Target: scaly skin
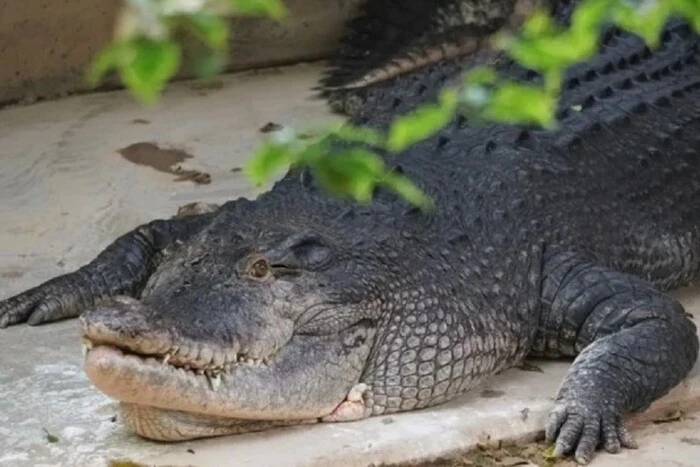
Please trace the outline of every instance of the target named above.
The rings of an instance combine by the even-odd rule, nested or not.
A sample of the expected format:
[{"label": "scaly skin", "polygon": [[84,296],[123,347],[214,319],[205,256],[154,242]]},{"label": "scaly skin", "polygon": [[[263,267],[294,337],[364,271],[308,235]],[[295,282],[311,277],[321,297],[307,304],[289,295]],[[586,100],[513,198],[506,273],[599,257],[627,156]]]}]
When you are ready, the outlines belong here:
[{"label": "scaly skin", "polygon": [[[605,33],[599,56],[568,71],[556,132],[544,132],[503,125],[474,126],[461,116],[437,136],[385,161],[414,180],[436,201],[437,210],[427,217],[382,189],[370,206],[358,206],[329,196],[307,171],[294,170],[256,201],[234,200],[214,211],[145,225],[124,236],[85,267],[0,303],[0,325],[47,322],[81,314],[82,333],[92,347],[86,355],[86,373],[99,389],[122,402],[125,423],[143,437],[173,440],[219,435],[288,424],[351,420],[439,405],[530,355],[576,358],[556,398],[546,431],[558,454],[573,453],[577,461],[586,464],[599,444],[612,453],[634,444],[622,417],[644,408],[678,384],[689,372],[699,355],[696,328],[678,303],[664,292],[697,279],[700,266],[700,74],[697,34],[675,21],[666,28],[660,49],[652,53],[636,38],[611,29]],[[434,65],[410,79],[397,79],[384,96],[361,110],[356,121],[382,126],[386,120],[384,104],[411,98],[422,83],[438,83],[446,65]],[[502,72],[527,80],[537,76],[505,63]]]},{"label": "scaly skin", "polygon": [[[492,46],[491,39],[496,34],[512,32],[520,27],[525,19],[539,6],[551,11],[557,21],[565,20],[571,15],[570,6],[574,0],[435,0],[428,2],[421,0],[376,0],[365,3],[360,15],[347,25],[347,32],[336,54],[329,59],[329,67],[318,88],[321,97],[325,98],[335,112],[353,116],[362,109],[375,107],[367,102],[384,96],[388,88],[396,87],[396,80],[413,74],[416,70],[438,64],[454,65],[458,58],[459,68],[485,64],[492,65],[503,59],[503,53]],[[411,98],[411,106],[417,106],[421,101],[420,94]],[[422,82],[424,88],[439,89]],[[394,108],[388,113],[395,115],[398,109]],[[452,74],[450,78],[458,78],[460,74]]]}]

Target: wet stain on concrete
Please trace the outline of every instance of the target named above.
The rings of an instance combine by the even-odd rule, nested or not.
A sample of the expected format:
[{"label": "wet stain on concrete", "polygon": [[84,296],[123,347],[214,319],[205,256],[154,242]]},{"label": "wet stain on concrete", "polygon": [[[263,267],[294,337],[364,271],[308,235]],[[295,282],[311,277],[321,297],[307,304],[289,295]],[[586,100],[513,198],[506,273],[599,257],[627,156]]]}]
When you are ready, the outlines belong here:
[{"label": "wet stain on concrete", "polygon": [[480,396],[484,398],[497,398],[502,396],[506,393],[503,391],[488,389],[484,389],[486,390],[481,391]]},{"label": "wet stain on concrete", "polygon": [[140,142],[129,145],[117,151],[125,159],[130,162],[138,165],[150,167],[158,171],[171,174],[176,175],[175,181],[191,181],[198,184],[208,184],[212,181],[210,175],[201,171],[184,169],[179,165],[194,156],[181,149],[173,148],[161,148],[156,144],[149,142]]},{"label": "wet stain on concrete", "polygon": [[20,278],[24,276],[24,272],[20,271],[12,270],[0,273],[0,278],[7,279],[13,279]]},{"label": "wet stain on concrete", "polygon": [[262,133],[269,133],[279,131],[285,128],[281,125],[277,123],[271,122],[269,122],[262,127],[258,130]]}]

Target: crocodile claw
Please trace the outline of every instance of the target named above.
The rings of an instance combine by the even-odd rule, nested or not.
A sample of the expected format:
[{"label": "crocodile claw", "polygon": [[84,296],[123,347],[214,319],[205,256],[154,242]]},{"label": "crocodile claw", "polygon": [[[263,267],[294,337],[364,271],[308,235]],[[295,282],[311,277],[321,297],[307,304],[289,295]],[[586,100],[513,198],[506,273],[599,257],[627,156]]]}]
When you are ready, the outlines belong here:
[{"label": "crocodile claw", "polygon": [[[30,325],[38,325],[72,317],[78,316],[84,306],[77,293],[65,292],[58,294],[53,292],[56,284],[46,283],[39,286],[9,298],[0,302],[0,328],[5,328],[12,325],[25,322]],[[61,281],[62,285],[70,285],[70,275],[66,275],[67,281]]]},{"label": "crocodile claw", "polygon": [[11,325],[27,321],[37,307],[41,300],[41,296],[35,292],[28,291],[0,302],[0,328],[5,328]]},{"label": "crocodile claw", "polygon": [[580,464],[585,465],[589,463],[596,449],[602,445],[607,452],[616,453],[620,451],[621,447],[634,449],[638,447],[626,424],[618,410],[601,403],[585,403],[567,400],[560,400],[549,415],[546,431],[546,442],[554,444],[554,457],[562,457],[573,452],[575,461]]}]

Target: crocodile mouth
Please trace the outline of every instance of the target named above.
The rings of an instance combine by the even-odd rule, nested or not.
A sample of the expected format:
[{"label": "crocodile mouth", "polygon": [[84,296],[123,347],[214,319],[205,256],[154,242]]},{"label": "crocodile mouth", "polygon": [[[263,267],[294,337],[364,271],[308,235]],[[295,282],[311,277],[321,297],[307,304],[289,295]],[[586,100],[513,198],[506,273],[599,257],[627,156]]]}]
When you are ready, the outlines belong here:
[{"label": "crocodile mouth", "polygon": [[[252,357],[244,353],[234,354],[219,349],[213,350],[209,347],[201,347],[194,343],[165,347],[166,351],[149,351],[141,349],[136,343],[144,344],[142,340],[117,342],[119,336],[95,332],[94,328],[87,327],[83,335],[82,353],[86,359],[86,365],[92,364],[92,359],[97,358],[96,363],[111,358],[119,360],[121,364],[144,365],[157,368],[152,370],[166,372],[174,370],[178,372],[178,377],[185,378],[189,377],[206,378],[210,390],[216,392],[221,386],[223,375],[230,375],[236,367],[260,368],[269,366],[270,357]],[[166,339],[149,340],[150,348],[163,347],[153,342],[166,342],[167,338]],[[194,358],[187,354],[195,354]]]},{"label": "crocodile mouth", "polygon": [[[322,417],[333,411],[334,406],[320,410],[316,406],[312,412],[290,411],[281,412],[279,408],[247,403],[241,405],[240,386],[247,387],[246,383],[260,379],[273,380],[283,371],[278,366],[275,358],[254,358],[240,353],[235,359],[218,363],[212,358],[208,360],[187,358],[180,353],[181,349],[194,346],[173,346],[164,351],[144,351],[133,343],[137,342],[149,349],[161,347],[164,339],[156,339],[115,342],[117,336],[103,333],[95,333],[94,327],[87,327],[83,335],[83,347],[85,371],[92,382],[99,390],[121,402],[220,417],[252,420],[305,419]],[[222,352],[200,350],[193,353],[201,355],[221,355]]]},{"label": "crocodile mouth", "polygon": [[[107,395],[120,401],[121,419],[129,429],[144,438],[162,441],[177,441],[258,431],[281,426],[316,423],[318,417],[296,418],[286,420],[268,419],[261,413],[262,419],[252,419],[257,414],[248,414],[244,417],[231,416],[240,412],[233,409],[227,411],[226,402],[233,402],[225,396],[217,398],[217,394],[234,374],[230,369],[207,369],[170,363],[167,356],[139,355],[114,346],[101,344],[95,345],[88,339],[83,340],[86,373],[94,385]],[[256,366],[261,364],[244,361],[240,365]]]},{"label": "crocodile mouth", "polygon": [[[274,346],[274,352],[264,356],[234,351],[234,347],[228,348],[185,339],[171,328],[153,325],[143,316],[144,305],[133,299],[119,298],[114,301],[87,311],[81,317],[85,372],[95,387],[108,396],[121,402],[123,420],[131,430],[146,438],[160,440],[180,440],[262,430],[268,427],[313,423],[333,413],[343,402],[359,376],[340,371],[329,373],[327,360],[338,353],[337,337],[290,335],[286,341]],[[309,375],[322,375],[320,380]]]}]

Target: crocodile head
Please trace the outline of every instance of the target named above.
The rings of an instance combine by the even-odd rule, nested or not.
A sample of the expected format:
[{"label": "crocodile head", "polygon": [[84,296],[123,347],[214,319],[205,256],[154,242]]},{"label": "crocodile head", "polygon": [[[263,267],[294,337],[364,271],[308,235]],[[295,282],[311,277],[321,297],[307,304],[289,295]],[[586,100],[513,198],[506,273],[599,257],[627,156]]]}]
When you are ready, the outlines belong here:
[{"label": "crocodile head", "polygon": [[[244,236],[231,233],[230,223],[220,222],[165,256],[149,280],[139,299],[118,296],[85,312],[81,319],[82,333],[88,350],[85,362],[87,375],[98,389],[121,402],[124,422],[141,436],[161,440],[180,440],[261,429],[270,426],[313,422],[336,416],[348,397],[359,386],[361,373],[373,342],[376,305],[367,293],[357,291],[371,286],[368,274],[363,274],[356,253],[318,233],[273,227],[264,233]],[[364,404],[357,407],[355,418],[364,417]]]}]

